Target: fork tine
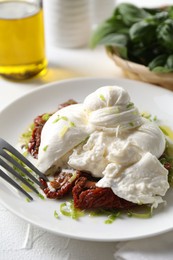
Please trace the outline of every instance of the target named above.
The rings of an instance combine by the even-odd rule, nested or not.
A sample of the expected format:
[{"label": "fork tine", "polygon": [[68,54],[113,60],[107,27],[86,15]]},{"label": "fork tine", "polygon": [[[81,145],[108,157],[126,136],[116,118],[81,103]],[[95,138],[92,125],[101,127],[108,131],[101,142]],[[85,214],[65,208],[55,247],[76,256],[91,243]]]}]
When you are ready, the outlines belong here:
[{"label": "fork tine", "polygon": [[[11,158],[13,157],[9,155],[6,151],[2,150],[1,152],[0,150],[0,155],[6,159],[8,161],[14,165],[19,169],[25,174],[34,182],[38,185],[42,187],[42,186],[38,179],[37,179],[27,170],[13,158]],[[16,156],[15,153],[14,155]]]},{"label": "fork tine", "polygon": [[20,191],[31,200],[33,200],[33,198],[19,185],[14,181],[6,174],[0,169],[0,177],[1,177],[9,183],[15,188]]},{"label": "fork tine", "polygon": [[16,149],[4,140],[5,139],[0,138],[0,141],[3,146],[2,148],[8,150],[10,152],[25,164],[40,177],[46,181],[48,181],[47,177],[34,166],[29,160],[25,157]]},{"label": "fork tine", "polygon": [[21,181],[28,187],[36,193],[39,194],[39,193],[35,187],[33,186],[25,179],[17,172],[8,164],[3,160],[0,158],[0,165],[5,169],[12,174]]}]

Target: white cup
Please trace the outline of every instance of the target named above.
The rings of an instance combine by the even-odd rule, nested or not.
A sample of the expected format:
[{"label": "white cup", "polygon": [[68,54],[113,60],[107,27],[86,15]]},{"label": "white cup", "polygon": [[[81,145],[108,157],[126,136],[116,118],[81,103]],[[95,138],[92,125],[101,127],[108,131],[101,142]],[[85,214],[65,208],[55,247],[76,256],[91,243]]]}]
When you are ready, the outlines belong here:
[{"label": "white cup", "polygon": [[44,17],[45,21],[46,41],[55,46],[66,48],[75,48],[85,46],[88,42],[90,37],[91,31],[91,27],[90,4],[90,0],[44,0]]}]

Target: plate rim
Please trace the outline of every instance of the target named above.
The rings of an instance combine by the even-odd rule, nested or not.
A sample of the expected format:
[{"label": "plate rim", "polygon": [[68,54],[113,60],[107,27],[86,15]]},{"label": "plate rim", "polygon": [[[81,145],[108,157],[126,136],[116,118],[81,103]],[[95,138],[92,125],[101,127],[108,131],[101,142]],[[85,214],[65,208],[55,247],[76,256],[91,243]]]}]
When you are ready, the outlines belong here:
[{"label": "plate rim", "polygon": [[173,91],[170,90],[154,84],[137,80],[135,79],[122,78],[104,77],[75,77],[77,78],[66,79],[55,81],[43,84],[43,85],[36,86],[36,88],[31,90],[31,91],[25,93],[8,104],[3,107],[0,111],[0,114],[7,108],[17,102],[21,99],[22,99],[26,96],[32,95],[32,94],[40,91],[46,89],[46,88],[55,86],[57,84],[61,84],[77,81],[77,82],[82,81],[91,81],[96,80],[94,81],[101,80],[107,80],[116,81],[116,80],[124,82],[132,82],[141,84],[145,86],[149,86],[154,89],[158,89],[161,91],[166,92],[172,95],[173,95]]}]

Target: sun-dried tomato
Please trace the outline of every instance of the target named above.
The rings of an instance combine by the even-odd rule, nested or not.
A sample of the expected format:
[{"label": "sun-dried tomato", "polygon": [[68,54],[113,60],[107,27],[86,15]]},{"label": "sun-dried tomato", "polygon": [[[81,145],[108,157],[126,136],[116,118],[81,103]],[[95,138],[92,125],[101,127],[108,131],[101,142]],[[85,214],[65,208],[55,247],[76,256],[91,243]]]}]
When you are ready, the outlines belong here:
[{"label": "sun-dried tomato", "polygon": [[45,119],[44,121],[44,114],[42,115],[37,116],[34,120],[34,126],[31,138],[28,144],[28,150],[31,155],[35,158],[37,159],[38,155],[38,151],[40,144],[41,139],[41,135],[42,129],[46,121]]},{"label": "sun-dried tomato", "polygon": [[[37,159],[38,157],[38,152],[41,140],[41,135],[42,129],[47,120],[47,115],[51,115],[52,114],[45,113],[45,114],[37,116],[34,120],[34,127],[33,129],[31,138],[28,144],[28,151],[33,157]],[[78,103],[72,99],[69,100],[59,105],[57,111],[63,108],[64,107],[74,104]]]},{"label": "sun-dried tomato", "polygon": [[96,182],[88,180],[86,177],[80,177],[76,182],[74,187],[73,188],[72,193],[74,201],[74,205],[76,208],[83,209],[94,209],[98,208],[107,209],[128,209],[136,205],[132,203],[116,196],[111,189],[112,188],[104,188],[96,187]]},{"label": "sun-dried tomato", "polygon": [[46,182],[42,179],[40,179],[40,181],[45,188],[43,188],[44,193],[46,194],[47,198],[54,199],[58,199],[62,198],[71,192],[72,189],[74,185],[75,181],[79,176],[78,172],[75,176],[75,178],[72,178],[73,174],[71,173],[64,172],[60,172],[54,179],[53,181],[50,181],[50,187],[51,185],[52,189],[49,188]]}]

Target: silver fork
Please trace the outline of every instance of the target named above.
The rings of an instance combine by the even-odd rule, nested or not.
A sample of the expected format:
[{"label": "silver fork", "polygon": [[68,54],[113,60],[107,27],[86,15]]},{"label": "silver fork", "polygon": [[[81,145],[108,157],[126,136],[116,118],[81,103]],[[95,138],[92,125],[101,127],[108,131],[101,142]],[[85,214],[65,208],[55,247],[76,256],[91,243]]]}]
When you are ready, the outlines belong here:
[{"label": "silver fork", "polygon": [[[36,175],[46,181],[48,181],[47,177],[42,173],[25,157],[16,149],[2,138],[0,138],[0,177],[7,181],[9,183],[14,187],[25,195],[29,200],[33,200],[33,198],[13,179],[9,176],[7,172],[11,173],[11,174],[23,183],[30,189],[36,193],[37,194],[39,194],[38,190],[31,184],[30,184],[26,178],[24,178],[26,175],[30,182],[30,180],[39,186],[39,187],[44,188],[43,186],[37,178],[30,173],[27,169],[28,168],[33,171]],[[23,167],[23,164],[27,166],[27,168]],[[5,170],[4,172],[2,169],[3,167]],[[21,172],[22,174],[19,173]]]}]

